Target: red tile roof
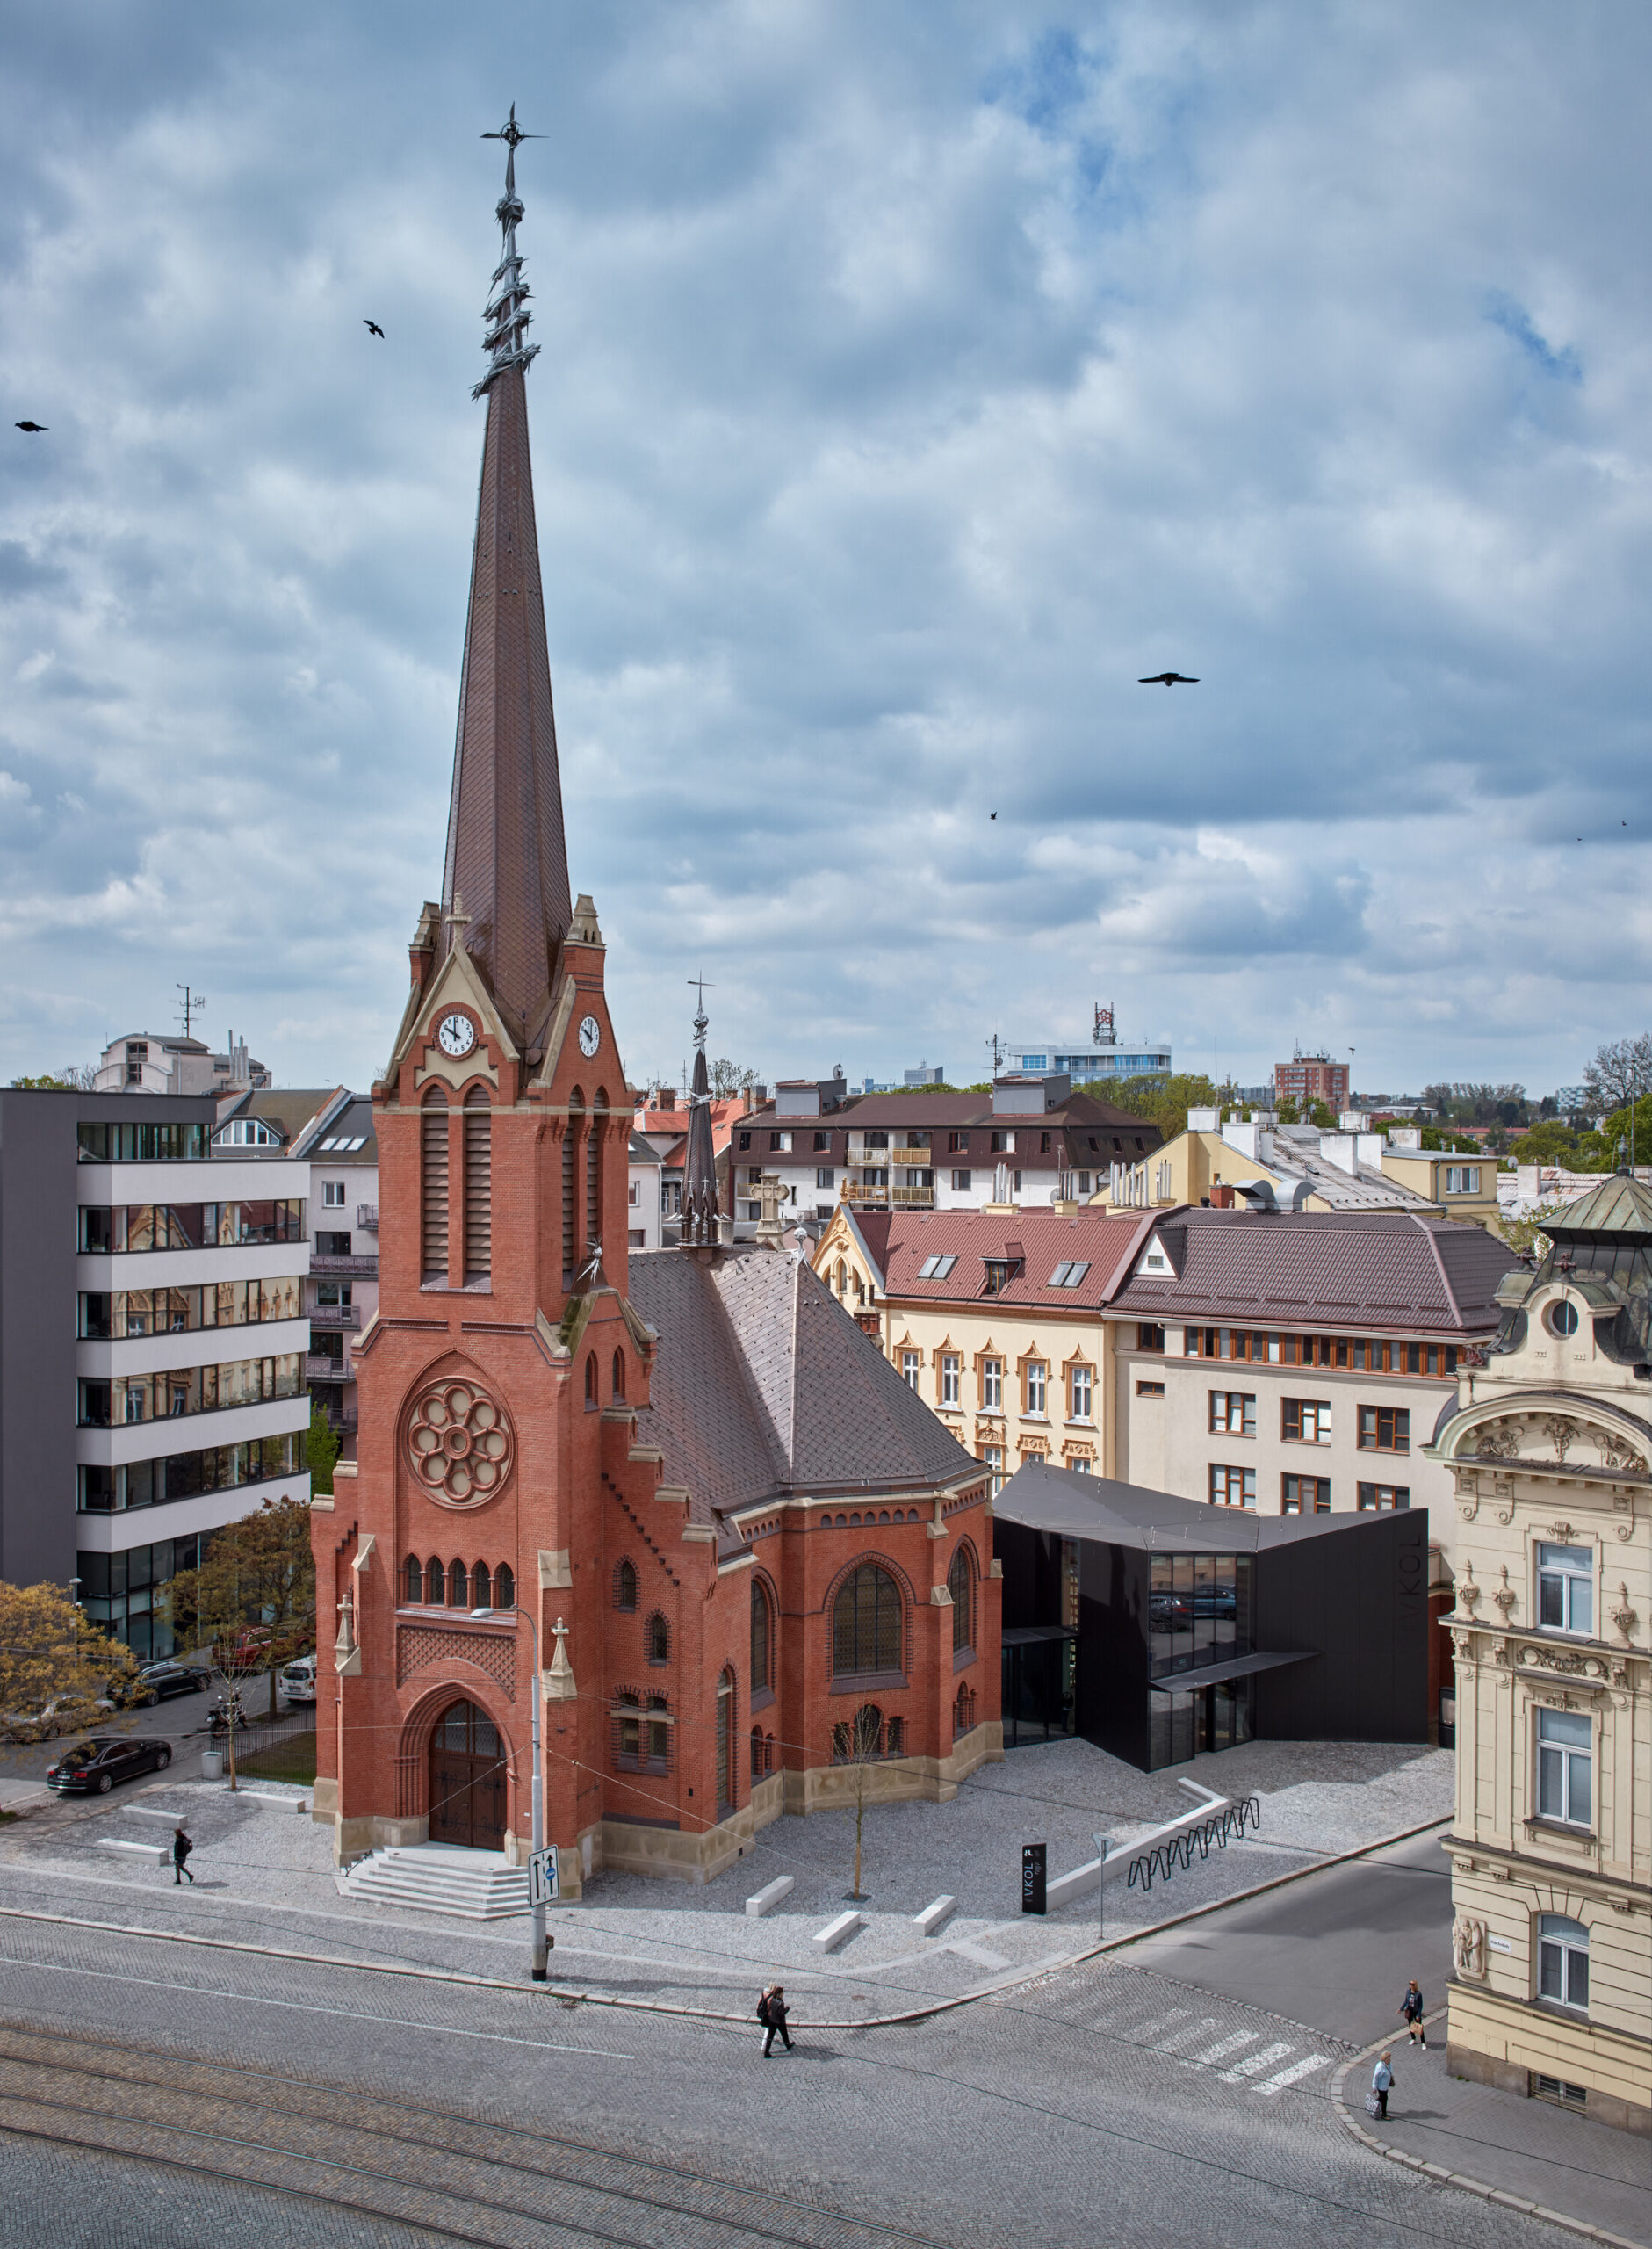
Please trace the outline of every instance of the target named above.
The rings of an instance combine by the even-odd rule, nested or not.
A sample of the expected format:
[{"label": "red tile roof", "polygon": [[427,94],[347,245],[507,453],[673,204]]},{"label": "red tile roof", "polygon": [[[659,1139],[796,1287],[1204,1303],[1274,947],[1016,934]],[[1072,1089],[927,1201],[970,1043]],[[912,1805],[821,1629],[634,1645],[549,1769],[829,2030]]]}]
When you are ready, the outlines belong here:
[{"label": "red tile roof", "polygon": [[[1123,1282],[1157,1215],[1150,1211],[1115,1217],[1089,1211],[1073,1214],[1024,1209],[1012,1217],[970,1211],[877,1214],[888,1230],[882,1255],[881,1285],[885,1295],[900,1300],[973,1301],[983,1297],[988,1261],[1019,1260],[1019,1267],[993,1297],[1005,1304],[1094,1310]],[[1049,1284],[1059,1265],[1083,1261],[1089,1268],[1078,1287],[1055,1288]],[[944,1278],[920,1280],[920,1269],[931,1256],[954,1255],[958,1261]],[[864,1224],[871,1212],[856,1215],[869,1251],[878,1254]]]}]

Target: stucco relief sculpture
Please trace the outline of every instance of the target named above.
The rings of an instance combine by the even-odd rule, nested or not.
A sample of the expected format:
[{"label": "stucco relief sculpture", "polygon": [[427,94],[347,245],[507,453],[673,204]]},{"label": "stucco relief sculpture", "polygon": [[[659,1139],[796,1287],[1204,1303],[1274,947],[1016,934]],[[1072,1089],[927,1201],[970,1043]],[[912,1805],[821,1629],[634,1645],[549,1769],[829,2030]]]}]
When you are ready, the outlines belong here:
[{"label": "stucco relief sculpture", "polygon": [[1630,1603],[1627,1582],[1620,1581],[1618,1604],[1608,1612],[1610,1619],[1626,1642],[1632,1639],[1638,1620],[1637,1613]]},{"label": "stucco relief sculpture", "polygon": [[1598,1435],[1602,1464],[1608,1469],[1641,1474],[1646,1472],[1645,1458],[1627,1438],[1613,1431],[1602,1431]]},{"label": "stucco relief sculpture", "polygon": [[1482,1457],[1495,1459],[1512,1459],[1519,1455],[1519,1437],[1516,1424],[1504,1421],[1484,1426],[1475,1433],[1475,1450]]},{"label": "stucco relief sculpture", "polygon": [[1471,1560],[1465,1558],[1456,1588],[1456,1602],[1459,1607],[1471,1616],[1482,1597],[1482,1590],[1475,1580]]},{"label": "stucco relief sculpture", "polygon": [[1511,1611],[1518,1602],[1518,1594],[1509,1582],[1508,1568],[1505,1563],[1500,1566],[1500,1585],[1492,1594],[1492,1599],[1500,1610],[1506,1623]]},{"label": "stucco relief sculpture", "polygon": [[1565,1464],[1568,1452],[1580,1435],[1578,1425],[1567,1415],[1551,1414],[1544,1417],[1544,1426],[1554,1446],[1557,1464]]},{"label": "stucco relief sculpture", "polygon": [[502,1407],[475,1382],[445,1378],[429,1386],[416,1400],[408,1429],[407,1453],[415,1478],[430,1497],[447,1506],[465,1508],[480,1505],[502,1490],[511,1471],[514,1446],[510,1425]]},{"label": "stucco relief sculpture", "polygon": [[1458,1976],[1482,1979],[1486,1971],[1486,1924],[1482,1919],[1460,1913],[1453,1926],[1454,1968]]}]

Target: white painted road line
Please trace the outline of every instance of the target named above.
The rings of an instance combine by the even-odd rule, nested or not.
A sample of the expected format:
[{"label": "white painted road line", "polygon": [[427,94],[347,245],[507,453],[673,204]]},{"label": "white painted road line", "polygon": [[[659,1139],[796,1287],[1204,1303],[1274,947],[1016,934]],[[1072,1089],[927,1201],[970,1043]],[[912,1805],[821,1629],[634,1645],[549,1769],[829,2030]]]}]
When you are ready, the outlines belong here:
[{"label": "white painted road line", "polygon": [[1110,2016],[1105,2015],[1098,2020],[1096,2028],[1111,2027],[1117,2028],[1120,2035],[1136,2042],[1151,2038],[1161,2031],[1179,2021],[1185,2021],[1193,2010],[1187,2007],[1176,2007],[1139,2023],[1117,2025]]},{"label": "white painted road line", "polygon": [[1332,2057],[1314,2053],[1301,2061],[1281,2069],[1256,2087],[1261,2094],[1271,2096],[1322,2067],[1330,2066]]},{"label": "white painted road line", "polygon": [[1187,2058],[1183,2066],[1194,2067],[1210,2064],[1229,2057],[1247,2045],[1253,2044],[1261,2034],[1252,2029],[1230,2036],[1217,2042],[1201,2053]]},{"label": "white painted road line", "polygon": [[1269,2045],[1221,2074],[1221,2081],[1226,2083],[1241,2083],[1279,2064],[1293,2052],[1294,2047],[1288,2043],[1277,2043]]},{"label": "white painted road line", "polygon": [[1172,2052],[1179,2047],[1196,2041],[1219,2027],[1217,2018],[1208,2018],[1197,2021],[1158,2042],[1158,2051],[1168,2053]]}]

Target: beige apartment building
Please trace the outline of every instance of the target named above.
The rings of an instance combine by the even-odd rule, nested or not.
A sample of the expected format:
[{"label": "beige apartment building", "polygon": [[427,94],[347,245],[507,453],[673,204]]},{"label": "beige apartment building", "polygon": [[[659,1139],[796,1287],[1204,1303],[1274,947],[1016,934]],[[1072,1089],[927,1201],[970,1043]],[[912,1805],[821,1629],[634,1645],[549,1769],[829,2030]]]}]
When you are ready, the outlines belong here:
[{"label": "beige apartment building", "polygon": [[[1497,1334],[1499,1286],[1512,1255],[1481,1228],[1388,1209],[1321,1213],[1190,1207],[1116,1216],[1071,1206],[1052,1211],[881,1214],[840,1208],[821,1236],[814,1266],[913,1387],[999,1480],[1029,1459],[1264,1515],[1428,1510],[1431,1610],[1438,1620],[1450,1608],[1455,1513],[1453,1478],[1426,1450],[1439,1421],[1455,1407],[1459,1365]],[[1451,1727],[1449,1649],[1443,1631],[1430,1635],[1431,1723]]]},{"label": "beige apartment building", "polygon": [[1541,1267],[1508,1276],[1502,1334],[1482,1362],[1462,1367],[1457,1404],[1428,1450],[1455,1483],[1458,1559],[1452,1631],[1458,1693],[1457,1804],[1452,1836],[1454,1971],[1449,1992],[1448,2065],[1455,2073],[1570,2107],[1620,2128],[1652,2130],[1652,1190],[1616,1174],[1546,1226],[1551,1247]]}]

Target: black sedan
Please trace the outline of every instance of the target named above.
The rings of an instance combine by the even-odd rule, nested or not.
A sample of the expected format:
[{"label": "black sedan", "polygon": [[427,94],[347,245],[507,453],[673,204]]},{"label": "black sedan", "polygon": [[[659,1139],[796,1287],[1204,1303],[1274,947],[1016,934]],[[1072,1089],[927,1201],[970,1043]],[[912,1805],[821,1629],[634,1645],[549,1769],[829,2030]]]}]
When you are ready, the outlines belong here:
[{"label": "black sedan", "polygon": [[142,1667],[138,1675],[141,1689],[152,1702],[185,1694],[196,1694],[204,1691],[208,1682],[205,1673],[172,1660],[154,1662]]},{"label": "black sedan", "polygon": [[116,1783],[149,1771],[164,1769],[171,1762],[172,1750],[166,1741],[152,1739],[97,1736],[81,1740],[47,1768],[46,1783],[57,1793],[108,1793]]}]

